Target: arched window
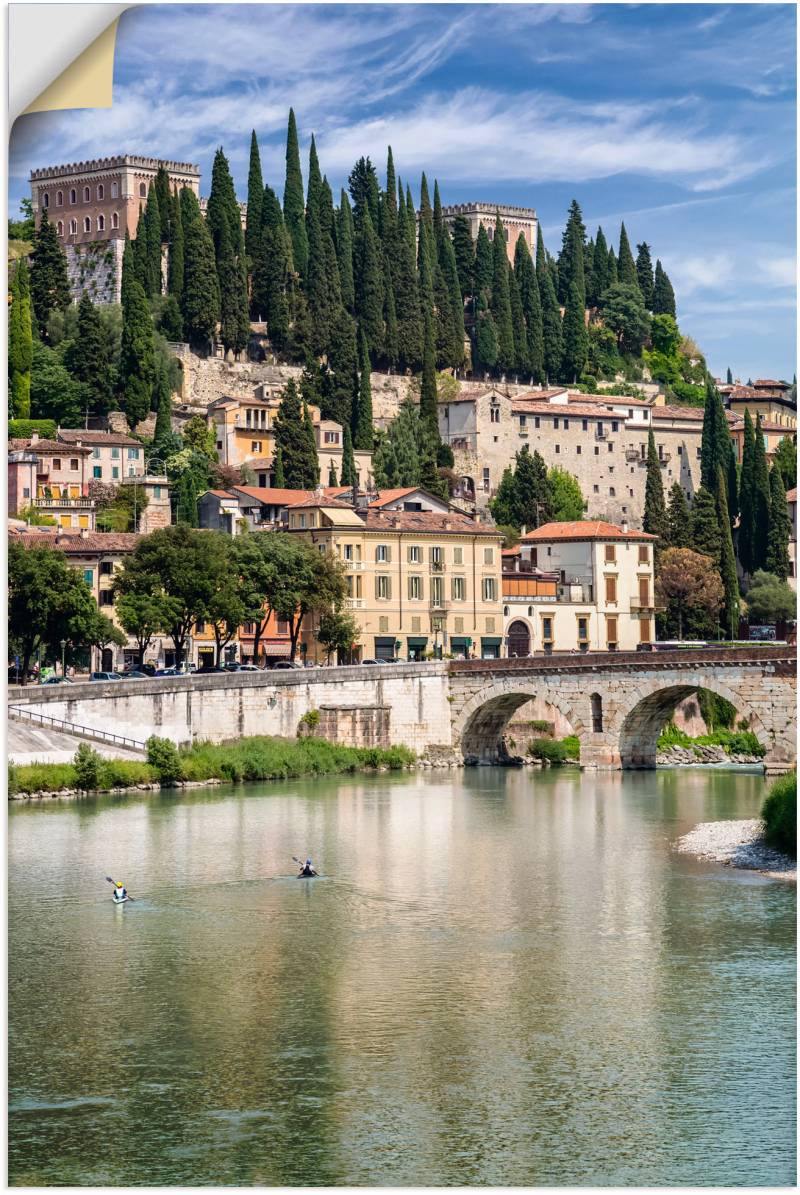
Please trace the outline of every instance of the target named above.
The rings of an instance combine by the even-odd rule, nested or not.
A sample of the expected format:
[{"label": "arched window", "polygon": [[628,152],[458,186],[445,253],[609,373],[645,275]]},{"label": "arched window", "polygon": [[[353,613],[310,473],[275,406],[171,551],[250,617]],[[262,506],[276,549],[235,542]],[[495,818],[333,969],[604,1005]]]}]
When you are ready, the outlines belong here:
[{"label": "arched window", "polygon": [[603,721],[602,698],[599,694],[595,693],[590,696],[591,707],[592,729],[593,733],[599,733],[603,731]]},{"label": "arched window", "polygon": [[70,189],[70,203],[74,205],[77,201],[77,193],[75,189]]},{"label": "arched window", "polygon": [[85,187],[83,194],[84,202],[90,202],[91,195],[89,187]]},{"label": "arched window", "polygon": [[86,234],[91,231],[91,218],[87,216],[84,219],[83,226],[83,230]]},{"label": "arched window", "polygon": [[105,219],[104,215],[100,214],[97,218],[97,227],[98,231],[103,231],[105,228]]},{"label": "arched window", "polygon": [[111,197],[114,198],[118,197],[118,184],[114,180],[111,184]]},{"label": "arched window", "polygon": [[97,200],[104,200],[104,187],[102,183],[97,186]]},{"label": "arched window", "polygon": [[119,217],[118,213],[114,212],[111,217],[112,225],[113,230],[119,228]]},{"label": "arched window", "polygon": [[141,182],[139,185],[139,196],[142,198],[146,198],[147,194],[147,188],[145,183]]},{"label": "arched window", "polygon": [[49,193],[44,192],[42,197],[43,207],[48,209],[49,205]]},{"label": "arched window", "polygon": [[63,206],[63,192],[58,190],[56,200],[56,206]]},{"label": "arched window", "polygon": [[57,232],[59,236],[63,236],[64,227],[63,222],[60,219],[57,223]]},{"label": "arched window", "polygon": [[76,235],[78,230],[77,220],[73,218],[70,222],[70,235]]}]

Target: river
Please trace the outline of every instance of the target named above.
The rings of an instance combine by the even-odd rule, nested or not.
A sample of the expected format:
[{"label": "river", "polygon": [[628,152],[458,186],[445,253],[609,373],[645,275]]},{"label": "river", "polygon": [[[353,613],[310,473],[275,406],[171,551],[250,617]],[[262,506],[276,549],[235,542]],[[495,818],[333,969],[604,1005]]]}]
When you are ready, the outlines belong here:
[{"label": "river", "polygon": [[[791,885],[677,854],[670,844],[699,821],[756,815],[766,782],[756,773],[699,769],[610,774],[482,768],[468,771],[320,780],[11,806],[9,816],[9,1168],[13,1185],[784,1185],[795,1179],[795,890]],[[137,901],[112,907],[105,874],[122,877]],[[291,856],[309,854],[324,875],[298,881]]]}]

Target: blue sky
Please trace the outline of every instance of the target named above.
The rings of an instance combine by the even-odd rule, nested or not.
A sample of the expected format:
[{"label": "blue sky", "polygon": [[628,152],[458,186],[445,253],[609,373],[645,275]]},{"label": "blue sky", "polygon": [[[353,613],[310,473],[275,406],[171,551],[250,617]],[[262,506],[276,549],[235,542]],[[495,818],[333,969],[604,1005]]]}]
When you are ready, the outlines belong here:
[{"label": "blue sky", "polygon": [[791,4],[655,5],[381,5],[228,6],[149,5],[126,11],[118,29],[113,109],[23,116],[14,127],[10,157],[11,209],[15,210],[31,168],[123,151],[200,162],[206,194],[214,149],[223,144],[241,197],[245,199],[250,130],[258,131],[266,180],[282,195],[285,127],[290,104],[297,114],[304,165],[311,132],[315,132],[323,170],[337,193],[357,156],[369,153],[383,175],[387,143],[392,145],[397,169],[417,196],[420,172],[438,177],[444,203],[480,199],[536,207],[549,249],[557,251],[569,201],[578,198],[591,234],[599,222],[616,243],[622,218],[633,244],[646,239],[674,282],[681,328],[698,341],[715,373],[730,366],[738,377],[793,376],[795,365],[795,164],[796,10]]}]

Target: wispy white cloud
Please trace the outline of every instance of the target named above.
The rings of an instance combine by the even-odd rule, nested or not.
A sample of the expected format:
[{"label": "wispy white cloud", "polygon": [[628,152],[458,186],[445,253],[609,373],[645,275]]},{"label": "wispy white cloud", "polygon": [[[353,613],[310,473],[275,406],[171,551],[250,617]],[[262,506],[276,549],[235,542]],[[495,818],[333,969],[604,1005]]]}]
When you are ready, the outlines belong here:
[{"label": "wispy white cloud", "polygon": [[781,256],[775,257],[760,258],[757,263],[758,272],[762,279],[773,286],[794,288],[797,283],[797,262],[795,256]]}]

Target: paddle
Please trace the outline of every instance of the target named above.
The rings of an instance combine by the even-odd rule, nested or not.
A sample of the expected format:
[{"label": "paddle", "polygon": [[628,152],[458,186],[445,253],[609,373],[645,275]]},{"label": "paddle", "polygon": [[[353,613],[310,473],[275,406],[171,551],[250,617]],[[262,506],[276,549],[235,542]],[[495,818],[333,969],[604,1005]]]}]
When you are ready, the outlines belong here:
[{"label": "paddle", "polygon": [[[109,882],[113,884],[117,883],[112,879],[114,878],[107,876],[106,876],[105,879]],[[128,894],[126,898],[130,901],[134,901],[135,898],[134,898]]]},{"label": "paddle", "polygon": [[[292,856],[293,861],[294,861],[303,868],[305,867],[305,863],[296,857]],[[318,874],[312,867],[312,871],[314,875],[318,875]]]}]

